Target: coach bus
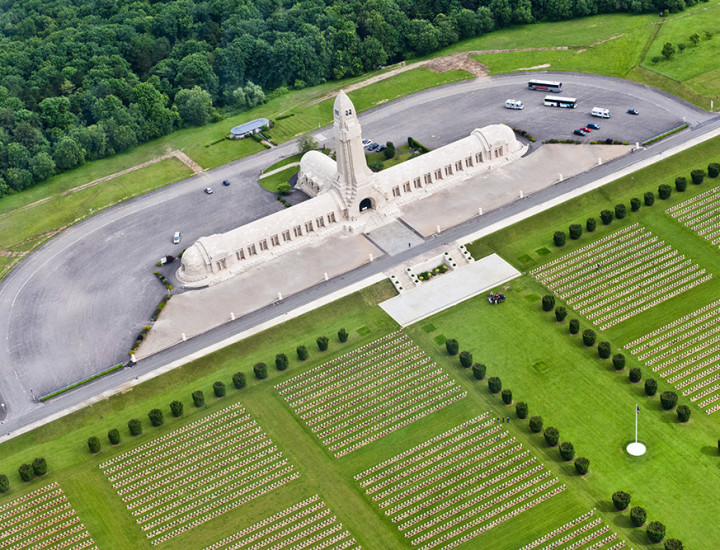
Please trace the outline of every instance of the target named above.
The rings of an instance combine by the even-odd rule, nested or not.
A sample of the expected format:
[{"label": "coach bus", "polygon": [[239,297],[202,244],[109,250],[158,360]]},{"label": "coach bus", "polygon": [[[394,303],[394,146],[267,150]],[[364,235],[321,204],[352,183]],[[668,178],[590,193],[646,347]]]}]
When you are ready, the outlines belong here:
[{"label": "coach bus", "polygon": [[546,96],[544,99],[544,105],[546,106],[566,108],[570,108],[574,109],[578,103],[576,98],[554,96]]},{"label": "coach bus", "polygon": [[562,91],[562,83],[560,82],[537,80],[532,80],[528,82],[528,88],[534,90],[543,91],[547,91],[555,93],[558,93]]}]

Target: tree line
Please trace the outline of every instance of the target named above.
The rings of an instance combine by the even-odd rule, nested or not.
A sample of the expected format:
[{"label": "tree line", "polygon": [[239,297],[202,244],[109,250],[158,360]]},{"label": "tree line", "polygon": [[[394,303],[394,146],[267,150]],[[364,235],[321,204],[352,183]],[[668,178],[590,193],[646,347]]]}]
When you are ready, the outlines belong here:
[{"label": "tree line", "polygon": [[358,75],[382,65],[431,53],[458,41],[512,25],[573,18],[609,12],[680,11],[698,0],[165,0],[122,2],[107,0],[0,0],[0,196],[30,187],[56,173],[127,150],[185,126],[194,126],[221,119],[221,111],[249,109],[265,101],[265,93],[279,94],[336,79]]}]

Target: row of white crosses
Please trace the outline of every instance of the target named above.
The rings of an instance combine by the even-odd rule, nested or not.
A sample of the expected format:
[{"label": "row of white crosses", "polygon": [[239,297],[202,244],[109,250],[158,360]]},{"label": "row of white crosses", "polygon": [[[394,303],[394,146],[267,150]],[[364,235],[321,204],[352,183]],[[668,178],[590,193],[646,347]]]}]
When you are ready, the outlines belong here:
[{"label": "row of white crosses", "polygon": [[269,548],[280,550],[289,547],[295,547],[298,542],[300,547],[327,548],[342,548],[357,547],[357,543],[350,533],[345,530],[335,516],[328,517],[332,512],[317,494],[226,538],[206,548],[205,550],[232,550],[251,546],[256,549]]},{"label": "row of white crosses", "polygon": [[539,503],[555,492],[557,480],[510,436],[495,419],[485,413],[356,475],[355,479],[371,498],[411,541],[413,545],[425,544],[429,547],[444,544],[470,530],[476,535]]},{"label": "row of white crosses", "polygon": [[720,229],[717,225],[717,220],[720,215],[720,188],[716,187],[691,199],[677,205],[665,211],[678,221],[698,234],[713,244],[720,244]]},{"label": "row of white crosses", "polygon": [[7,548],[12,550],[31,547],[39,549],[51,546],[59,549],[71,546],[77,548],[96,547],[94,542],[81,522],[57,483],[49,484],[0,506],[0,548]]}]

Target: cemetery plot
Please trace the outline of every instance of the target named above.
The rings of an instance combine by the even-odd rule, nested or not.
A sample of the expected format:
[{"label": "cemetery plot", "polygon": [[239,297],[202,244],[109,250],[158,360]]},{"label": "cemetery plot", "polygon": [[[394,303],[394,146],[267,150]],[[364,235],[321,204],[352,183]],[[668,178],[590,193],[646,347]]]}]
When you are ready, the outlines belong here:
[{"label": "cemetery plot", "polygon": [[426,549],[437,547],[453,548],[481,534],[554,496],[565,489],[549,471],[505,430],[501,422],[485,413],[357,475],[355,479],[371,498],[413,545]]},{"label": "cemetery plot", "polygon": [[628,344],[624,347],[672,385],[709,414],[720,410],[720,299],[644,336]]},{"label": "cemetery plot", "polygon": [[352,536],[343,526],[319,496],[315,495],[293,506],[220,541],[206,548],[205,550],[233,550],[245,548],[281,550],[287,548],[301,548],[310,547],[314,549],[332,548],[337,549],[359,549],[360,547]]},{"label": "cemetery plot", "polygon": [[32,548],[36,549],[45,548],[61,549],[66,548],[80,549],[87,548],[98,548],[81,522],[57,483],[53,483],[0,506],[0,548],[17,549]]},{"label": "cemetery plot", "polygon": [[100,467],[152,544],[156,545],[190,529],[294,479],[299,475],[271,440],[241,406],[236,404],[219,411],[103,463]]},{"label": "cemetery plot", "polygon": [[644,228],[633,224],[531,271],[537,280],[594,323],[601,330],[608,328],[655,306],[712,278],[710,274]]},{"label": "cemetery plot", "polygon": [[623,540],[618,541],[618,535],[612,531],[599,517],[595,516],[595,511],[591,511],[556,529],[523,547],[519,550],[548,550],[552,549],[565,550],[617,550],[627,545]]},{"label": "cemetery plot", "polygon": [[446,406],[466,396],[465,392],[434,363],[404,334],[396,332],[295,377],[275,387],[291,408],[330,451],[337,457],[345,455]]},{"label": "cemetery plot", "polygon": [[706,240],[710,241],[714,245],[720,246],[720,227],[717,222],[720,217],[720,187],[716,187],[693,198],[666,210],[667,215],[668,214]]}]

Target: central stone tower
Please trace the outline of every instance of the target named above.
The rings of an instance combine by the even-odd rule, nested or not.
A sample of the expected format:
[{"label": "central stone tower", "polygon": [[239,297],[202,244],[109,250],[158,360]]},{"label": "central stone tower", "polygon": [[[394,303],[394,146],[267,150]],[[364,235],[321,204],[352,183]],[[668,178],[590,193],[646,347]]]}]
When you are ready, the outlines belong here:
[{"label": "central stone tower", "polygon": [[376,202],[372,195],[373,181],[373,173],[367,166],[362,142],[361,129],[353,104],[344,92],[340,91],[334,103],[334,128],[336,139],[337,173],[333,181],[333,185],[345,202],[349,212],[353,215],[358,212],[360,203],[374,207]]}]

